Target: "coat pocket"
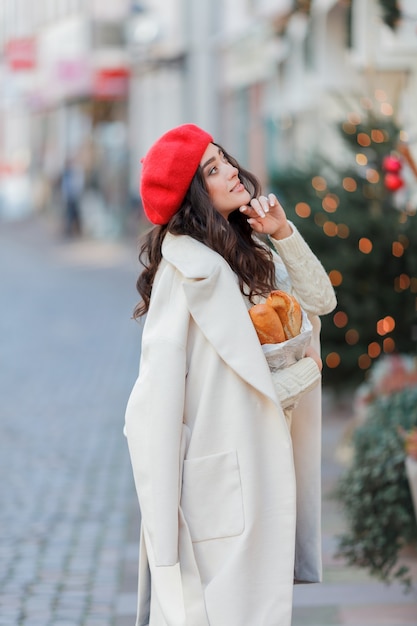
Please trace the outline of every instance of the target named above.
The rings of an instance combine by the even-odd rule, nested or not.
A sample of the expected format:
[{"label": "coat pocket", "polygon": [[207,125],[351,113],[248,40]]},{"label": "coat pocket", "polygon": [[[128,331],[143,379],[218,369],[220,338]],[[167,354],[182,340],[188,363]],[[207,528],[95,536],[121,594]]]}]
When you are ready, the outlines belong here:
[{"label": "coat pocket", "polygon": [[203,457],[184,460],[181,506],[190,531],[192,542],[198,542],[213,539],[236,536],[242,533],[244,529],[244,517],[241,480],[239,465],[236,450]]}]

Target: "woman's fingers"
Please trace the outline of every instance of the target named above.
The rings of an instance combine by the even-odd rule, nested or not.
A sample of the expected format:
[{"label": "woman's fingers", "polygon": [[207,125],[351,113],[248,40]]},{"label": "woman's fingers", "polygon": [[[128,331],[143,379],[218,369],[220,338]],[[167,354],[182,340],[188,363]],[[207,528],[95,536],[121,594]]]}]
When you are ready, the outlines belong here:
[{"label": "woman's fingers", "polygon": [[285,214],[275,194],[269,192],[268,196],[261,195],[257,198],[253,198],[248,205],[240,207],[240,211],[247,216],[247,220],[253,230],[259,233],[270,234],[275,233],[280,225],[281,221],[286,220]]},{"label": "woman's fingers", "polygon": [[275,194],[271,193],[267,197],[262,195],[257,198],[252,199],[249,206],[240,207],[241,212],[247,212],[251,207],[258,217],[264,218],[271,208],[275,207],[279,204]]},{"label": "woman's fingers", "polygon": [[275,195],[276,194],[271,193],[269,195],[268,193],[268,198],[269,206],[272,207],[273,207],[278,204],[278,201]]},{"label": "woman's fingers", "polygon": [[266,196],[260,196],[251,200],[249,205],[241,206],[239,210],[247,216],[247,221],[251,227],[255,232],[270,235],[277,239],[283,239],[290,236],[293,231],[287,219],[286,214],[275,194],[271,193]]},{"label": "woman's fingers", "polygon": [[262,219],[266,215],[261,205],[258,200],[252,200],[250,204],[251,205],[246,205],[242,206],[239,210],[244,213],[249,217],[250,216],[257,218],[261,217]]},{"label": "woman's fingers", "polygon": [[255,218],[249,218],[247,221],[253,230],[259,233],[263,233],[263,226],[262,222],[261,222]]},{"label": "woman's fingers", "polygon": [[249,209],[250,208],[252,208],[254,213],[254,217],[260,216],[258,217],[264,218],[266,214],[265,210],[265,206],[261,199],[263,197],[258,197],[260,198],[255,198],[250,201]]},{"label": "woman's fingers", "polygon": [[254,217],[259,217],[264,218],[269,211],[271,206],[269,199],[265,196],[259,196],[259,198],[254,198],[250,201],[250,205],[241,207],[240,210],[243,212],[250,212],[250,208],[252,208],[255,214]]},{"label": "woman's fingers", "polygon": [[255,210],[258,214],[259,216],[263,218],[268,213],[270,209],[270,205],[269,201],[267,197],[262,195],[257,198],[252,199],[250,204]]}]

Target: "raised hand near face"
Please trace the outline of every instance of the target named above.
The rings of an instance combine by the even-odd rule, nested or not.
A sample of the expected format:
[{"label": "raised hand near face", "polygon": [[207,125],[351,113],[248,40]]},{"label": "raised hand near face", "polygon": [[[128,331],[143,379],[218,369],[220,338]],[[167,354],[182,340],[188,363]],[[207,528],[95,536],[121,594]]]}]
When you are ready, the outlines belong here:
[{"label": "raised hand near face", "polygon": [[262,234],[270,235],[275,239],[284,239],[292,234],[292,230],[282,206],[274,194],[271,193],[267,196],[260,196],[252,199],[249,205],[242,206],[239,210],[247,216],[247,221],[255,232]]}]

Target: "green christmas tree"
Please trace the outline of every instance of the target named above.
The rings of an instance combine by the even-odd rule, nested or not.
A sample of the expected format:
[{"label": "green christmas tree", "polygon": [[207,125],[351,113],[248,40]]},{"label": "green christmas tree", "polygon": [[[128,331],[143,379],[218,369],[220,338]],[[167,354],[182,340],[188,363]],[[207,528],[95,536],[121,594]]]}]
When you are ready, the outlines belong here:
[{"label": "green christmas tree", "polygon": [[401,170],[404,154],[410,159],[410,154],[401,142],[401,134],[390,115],[376,116],[369,104],[359,112],[350,113],[340,125],[340,132],[347,146],[346,166],[338,167],[317,156],[314,167],[302,172],[294,170],[270,174],[274,190],[287,208],[294,207],[291,217],[327,270],[337,293],[338,305],[334,312],[322,318],[323,359],[325,363],[324,382],[333,385],[341,383],[354,385],[362,381],[373,361],[383,354],[395,352],[416,353],[417,251],[417,217],[405,197],[399,202],[406,191]]}]

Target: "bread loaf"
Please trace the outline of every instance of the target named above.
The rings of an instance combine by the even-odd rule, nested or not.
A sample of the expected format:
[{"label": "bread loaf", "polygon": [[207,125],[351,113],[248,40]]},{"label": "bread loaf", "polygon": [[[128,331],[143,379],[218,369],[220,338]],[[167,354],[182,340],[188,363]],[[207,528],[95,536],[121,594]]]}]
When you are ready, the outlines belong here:
[{"label": "bread loaf", "polygon": [[249,309],[249,314],[253,323],[261,344],[279,343],[286,340],[286,338],[282,324],[279,317],[273,308],[266,304],[257,304]]},{"label": "bread loaf", "polygon": [[275,310],[279,317],[283,327],[286,339],[290,339],[296,336],[300,333],[302,322],[302,314],[301,307],[295,297],[281,290],[276,290],[271,292],[266,300],[265,304],[271,307]]}]

